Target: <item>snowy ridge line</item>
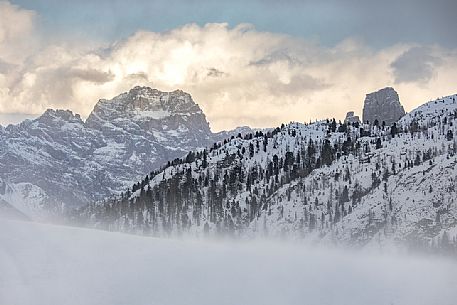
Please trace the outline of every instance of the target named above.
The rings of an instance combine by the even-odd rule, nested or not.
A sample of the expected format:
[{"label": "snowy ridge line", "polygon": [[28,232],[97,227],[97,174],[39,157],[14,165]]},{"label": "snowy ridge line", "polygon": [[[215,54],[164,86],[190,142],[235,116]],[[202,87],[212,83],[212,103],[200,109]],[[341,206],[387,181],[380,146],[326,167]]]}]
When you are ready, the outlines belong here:
[{"label": "snowy ridge line", "polygon": [[163,236],[189,234],[195,236],[213,235],[246,236],[285,236],[331,243],[346,243],[377,247],[400,244],[430,250],[454,251],[456,247],[457,208],[455,204],[457,179],[455,125],[457,114],[456,95],[429,102],[412,111],[391,126],[338,123],[334,120],[320,121],[311,124],[291,123],[269,131],[261,131],[215,144],[212,148],[189,153],[185,158],[172,161],[162,170],[153,172],[118,198],[91,205],[82,210],[75,218],[87,225],[105,229]]}]

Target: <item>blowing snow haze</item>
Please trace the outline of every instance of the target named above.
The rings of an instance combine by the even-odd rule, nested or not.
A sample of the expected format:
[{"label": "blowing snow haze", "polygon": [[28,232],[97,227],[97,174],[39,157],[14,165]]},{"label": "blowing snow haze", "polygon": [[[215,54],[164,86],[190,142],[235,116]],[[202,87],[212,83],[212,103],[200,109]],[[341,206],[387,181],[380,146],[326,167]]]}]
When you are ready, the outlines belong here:
[{"label": "blowing snow haze", "polygon": [[36,305],[45,304],[155,304],[162,305],[193,304],[339,304],[456,305],[457,209],[457,51],[455,5],[453,1],[358,1],[230,1],[88,1],[0,1],[0,304]]}]

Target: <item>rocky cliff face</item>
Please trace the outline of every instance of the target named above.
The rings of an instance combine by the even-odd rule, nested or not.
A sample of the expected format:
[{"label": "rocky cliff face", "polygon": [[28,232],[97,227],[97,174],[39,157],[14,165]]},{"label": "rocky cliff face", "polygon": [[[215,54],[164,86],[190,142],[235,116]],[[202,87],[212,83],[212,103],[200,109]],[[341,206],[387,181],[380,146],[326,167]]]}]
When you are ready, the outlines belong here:
[{"label": "rocky cliff face", "polygon": [[86,122],[87,127],[99,130],[105,135],[110,137],[116,135],[117,141],[136,143],[143,138],[125,138],[131,134],[155,140],[163,146],[174,147],[187,151],[197,147],[206,146],[212,139],[212,134],[205,116],[199,106],[194,102],[189,94],[179,90],[168,93],[145,87],[136,87],[128,92],[120,95],[111,100],[99,100]]},{"label": "rocky cliff face", "polygon": [[0,182],[3,186],[0,198],[24,213],[37,217],[44,211],[61,210],[62,206],[78,206],[107,197],[125,190],[135,181],[139,180],[152,170],[161,166],[169,160],[184,156],[188,151],[207,146],[220,139],[221,135],[228,136],[232,133],[213,134],[202,111],[189,94],[179,90],[171,92],[163,92],[146,87],[137,87],[110,100],[99,100],[85,123],[79,115],[67,110],[48,110],[36,120],[27,120],[17,125],[11,125],[0,130]]},{"label": "rocky cliff face", "polygon": [[360,123],[359,116],[356,116],[354,113],[354,111],[351,111],[347,112],[344,122],[348,124],[359,123]]},{"label": "rocky cliff face", "polygon": [[399,120],[405,113],[404,109],[400,102],[399,97],[397,93],[394,89],[390,87],[385,88],[380,90],[366,95],[364,103],[363,114],[363,122],[368,122],[372,124],[377,119],[380,125],[384,121],[388,126]]}]

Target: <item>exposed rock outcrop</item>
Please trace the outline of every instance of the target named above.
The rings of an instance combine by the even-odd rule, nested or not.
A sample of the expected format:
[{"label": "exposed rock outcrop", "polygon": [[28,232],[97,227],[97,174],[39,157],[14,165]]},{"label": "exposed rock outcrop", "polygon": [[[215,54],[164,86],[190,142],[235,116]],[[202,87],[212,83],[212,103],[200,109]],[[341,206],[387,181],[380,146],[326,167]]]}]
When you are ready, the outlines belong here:
[{"label": "exposed rock outcrop", "polygon": [[366,95],[363,111],[363,123],[368,121],[371,125],[377,119],[380,125],[384,121],[386,125],[390,125],[399,120],[405,113],[404,109],[400,102],[399,97],[397,93],[394,89],[390,87],[385,88],[380,90]]},{"label": "exposed rock outcrop", "polygon": [[355,116],[354,111],[349,111],[348,113],[347,111],[346,117],[344,121],[346,124],[359,123],[360,121],[359,116]]}]

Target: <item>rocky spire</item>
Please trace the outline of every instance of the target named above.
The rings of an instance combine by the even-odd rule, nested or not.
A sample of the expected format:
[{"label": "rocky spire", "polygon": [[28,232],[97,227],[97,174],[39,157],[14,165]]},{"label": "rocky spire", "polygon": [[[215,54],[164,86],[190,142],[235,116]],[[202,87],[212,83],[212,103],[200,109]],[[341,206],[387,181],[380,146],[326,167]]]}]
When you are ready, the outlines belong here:
[{"label": "rocky spire", "polygon": [[363,111],[363,122],[367,122],[372,123],[377,119],[380,125],[384,121],[386,125],[390,125],[399,120],[405,113],[404,109],[400,102],[399,97],[397,93],[392,87],[387,87],[372,93],[367,94],[365,99]]},{"label": "rocky spire", "polygon": [[349,111],[348,113],[347,111],[346,117],[344,121],[346,123],[358,123],[360,122],[359,117],[354,114],[354,111]]}]

